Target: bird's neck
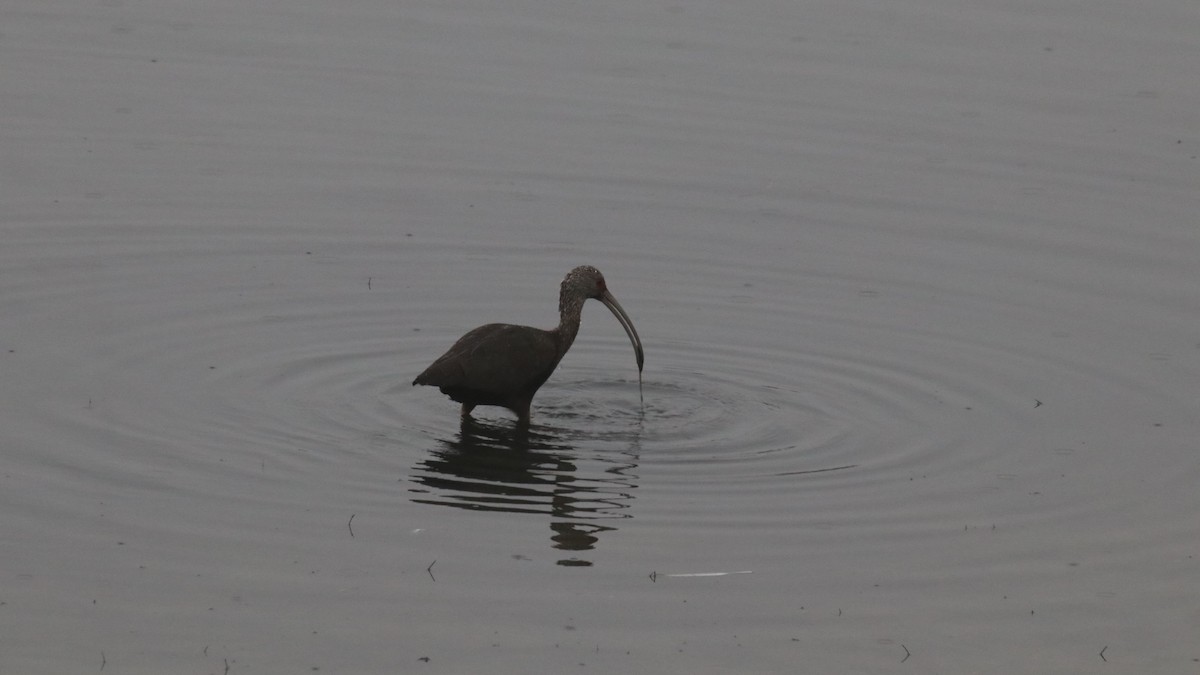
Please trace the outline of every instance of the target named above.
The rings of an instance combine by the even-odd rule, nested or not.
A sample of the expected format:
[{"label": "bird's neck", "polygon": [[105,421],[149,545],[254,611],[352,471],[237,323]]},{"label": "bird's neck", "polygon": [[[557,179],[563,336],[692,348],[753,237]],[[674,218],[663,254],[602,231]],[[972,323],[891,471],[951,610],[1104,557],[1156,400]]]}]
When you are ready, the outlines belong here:
[{"label": "bird's neck", "polygon": [[576,297],[567,297],[560,297],[560,322],[555,331],[559,336],[559,357],[566,353],[574,341],[580,328],[582,308],[584,299]]}]

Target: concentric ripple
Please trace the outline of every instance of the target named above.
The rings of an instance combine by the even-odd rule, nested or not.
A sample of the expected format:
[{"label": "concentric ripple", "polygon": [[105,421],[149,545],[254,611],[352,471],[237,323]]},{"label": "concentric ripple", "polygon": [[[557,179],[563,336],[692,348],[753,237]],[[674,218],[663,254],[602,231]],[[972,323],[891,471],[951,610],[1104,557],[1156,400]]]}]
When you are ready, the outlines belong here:
[{"label": "concentric ripple", "polygon": [[[1178,397],[1146,383],[1152,377],[1186,388],[1187,372],[1163,376],[1180,354],[1164,348],[1125,352],[1088,337],[1088,324],[974,294],[942,294],[934,303],[910,287],[863,294],[863,282],[797,275],[788,268],[759,267],[751,274],[711,265],[678,289],[653,287],[616,271],[610,283],[633,316],[647,346],[647,364],[639,382],[625,337],[603,312],[586,312],[580,339],[534,401],[534,425],[522,431],[506,410],[480,408],[474,421],[460,421],[457,405],[432,388],[410,386],[411,378],[467,327],[493,318],[487,293],[460,306],[413,276],[373,272],[405,254],[366,240],[320,254],[252,248],[237,256],[195,247],[166,235],[143,251],[61,279],[57,285],[24,284],[7,296],[19,319],[38,324],[53,340],[15,344],[8,356],[11,377],[44,393],[28,412],[30,438],[54,436],[60,443],[16,452],[25,464],[55,466],[48,487],[64,492],[151,494],[177,505],[223,503],[224,537],[252,541],[274,528],[242,513],[338,513],[349,536],[404,512],[414,522],[534,527],[560,567],[591,568],[626,536],[752,538],[754,566],[788,568],[799,537],[849,557],[879,558],[900,535],[947,547],[950,534],[980,526],[1040,533],[1008,548],[1011,559],[1053,557],[1048,532],[1079,532],[1072,549],[1095,563],[1116,567],[1144,546],[1174,552],[1188,524],[1172,517],[1178,496],[1153,501],[1118,487],[1132,479],[1161,486],[1163,495],[1187,495],[1196,472],[1178,446],[1148,442],[1163,425],[1190,424]],[[947,572],[973,584],[987,567],[948,560],[912,573],[913,583],[933,583]],[[505,295],[508,316],[544,316],[555,289]],[[143,526],[168,539],[190,532],[191,524],[146,514]],[[1085,424],[1099,409],[1132,422],[1097,434]],[[44,381],[57,354],[73,355],[67,382]],[[1123,523],[1128,532],[1120,546],[1110,546],[1096,522]],[[1010,563],[1009,584],[1050,579]],[[1149,517],[1161,526],[1145,533],[1135,525]],[[1131,462],[1126,452],[1137,452],[1156,461]],[[803,302],[794,301],[793,285],[807,289]],[[908,560],[920,559],[923,547],[909,547]],[[1007,324],[1025,327],[1023,335],[1003,331]],[[679,300],[656,305],[657,293]]]},{"label": "concentric ripple", "polygon": [[[57,326],[53,344],[16,346],[32,363],[56,353],[81,354],[73,381],[54,388],[61,405],[30,410],[32,418],[73,438],[38,459],[76,467],[98,483],[270,509],[334,509],[351,498],[357,511],[389,512],[403,502],[435,519],[459,514],[543,524],[558,565],[587,568],[631,523],[683,532],[725,528],[863,534],[863,545],[897,530],[939,541],[948,521],[983,522],[1052,531],[1106,518],[1113,522],[1169,508],[1129,493],[1095,488],[1135,476],[1173,491],[1186,487],[1189,473],[1167,448],[1161,461],[1129,466],[1120,453],[1158,425],[1179,420],[1178,402],[1144,384],[1147,371],[1167,367],[1175,355],[1163,349],[1125,355],[1077,336],[1087,325],[981,295],[944,293],[933,303],[911,288],[863,293],[863,283],[763,266],[751,272],[711,265],[679,289],[643,286],[627,269],[609,272],[610,284],[634,317],[648,350],[640,383],[624,336],[603,312],[586,312],[580,339],[534,401],[532,428],[522,433],[505,410],[481,408],[471,424],[459,421],[457,405],[432,388],[410,386],[410,379],[464,330],[481,321],[546,316],[555,287],[477,295],[432,287],[414,275],[386,272],[404,253],[368,240],[314,252],[255,248],[231,256],[166,236],[121,259],[62,279],[53,287],[28,284],[9,294],[43,326]],[[1098,408],[1143,421],[1139,428],[1097,436],[1075,420],[1089,419]],[[762,562],[792,555],[784,538],[756,552]],[[1007,324],[1046,329],[1023,335],[1003,331]],[[505,279],[512,266],[495,265],[484,273]],[[1096,559],[1125,555],[1097,544]],[[1154,537],[1159,542],[1181,526],[1164,525]],[[79,312],[81,302],[108,312]],[[503,314],[490,306],[504,298]]]},{"label": "concentric ripple", "polygon": [[[787,270],[763,268],[717,306],[728,324],[720,341],[662,337],[664,325],[641,297],[625,303],[640,320],[648,346],[648,367],[639,386],[623,338],[602,323],[603,314],[588,314],[580,341],[534,402],[535,425],[527,437],[513,437],[508,412],[482,409],[478,428],[459,427],[457,406],[432,389],[410,387],[407,380],[454,338],[453,331],[424,330],[424,323],[468,324],[447,307],[415,301],[398,276],[351,277],[338,265],[344,256],[297,251],[216,258],[201,250],[180,249],[161,259],[137,256],[126,265],[107,267],[88,279],[92,302],[111,305],[116,315],[87,349],[102,355],[81,367],[85,403],[73,412],[73,423],[138,441],[121,446],[150,477],[196,485],[198,472],[267,465],[303,482],[340,464],[337,475],[356,491],[387,491],[376,483],[380,471],[411,487],[418,503],[586,520],[635,517],[632,499],[642,481],[652,478],[666,489],[713,495],[712,509],[734,490],[742,517],[775,520],[795,517],[785,497],[801,484],[825,501],[817,512],[867,518],[908,509],[932,521],[943,518],[940,503],[999,488],[1019,471],[1012,455],[1062,405],[1065,392],[1121,391],[1137,387],[1131,377],[1076,358],[1061,350],[1068,340],[1051,333],[1023,345],[966,341],[951,330],[911,330],[897,337],[890,317],[863,318],[862,303],[880,303],[879,296],[812,278],[817,311],[786,305],[762,290],[793,283]],[[1047,434],[1027,451],[1069,457],[1074,441]],[[918,501],[907,491],[878,491],[878,486],[934,477]],[[278,288],[270,282],[272,272],[313,276],[307,289]],[[84,292],[80,285],[60,287],[56,296],[39,289],[39,303],[52,307]],[[139,281],[162,276],[177,281],[165,287]],[[821,296],[841,292],[840,303]],[[226,267],[216,278],[206,270]]]}]

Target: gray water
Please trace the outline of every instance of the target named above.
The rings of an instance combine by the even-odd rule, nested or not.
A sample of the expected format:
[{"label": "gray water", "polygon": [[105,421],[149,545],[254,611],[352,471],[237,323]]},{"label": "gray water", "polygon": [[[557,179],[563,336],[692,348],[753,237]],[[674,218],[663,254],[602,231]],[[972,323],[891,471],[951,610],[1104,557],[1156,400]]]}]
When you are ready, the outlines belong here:
[{"label": "gray water", "polygon": [[[853,2],[295,2],[14,1],[0,9],[0,665],[3,673],[588,672],[1180,673],[1200,670],[1200,358],[1197,191],[1200,180],[1200,6],[1191,0],[1071,3]],[[477,425],[460,427],[456,403],[410,380],[466,330],[490,320],[553,326],[560,278],[580,263],[598,265],[646,342],[642,385],[622,328],[597,302],[588,304],[579,340],[534,402],[534,427],[520,435],[506,410],[481,408]]]}]

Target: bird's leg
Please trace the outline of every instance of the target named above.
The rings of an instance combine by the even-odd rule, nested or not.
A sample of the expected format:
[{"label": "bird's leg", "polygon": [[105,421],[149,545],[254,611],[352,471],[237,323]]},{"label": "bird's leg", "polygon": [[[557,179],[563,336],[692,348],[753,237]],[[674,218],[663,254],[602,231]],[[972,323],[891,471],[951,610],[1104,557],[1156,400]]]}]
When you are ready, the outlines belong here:
[{"label": "bird's leg", "polygon": [[526,396],[514,396],[502,405],[511,411],[517,413],[517,424],[523,426],[529,426],[529,405],[533,400],[533,394]]},{"label": "bird's leg", "polygon": [[509,407],[518,417],[518,425],[526,427],[530,424],[530,409],[532,396],[514,400]]},{"label": "bird's leg", "polygon": [[461,417],[466,418],[471,418],[471,413],[475,406],[475,404],[463,403],[461,409]]}]

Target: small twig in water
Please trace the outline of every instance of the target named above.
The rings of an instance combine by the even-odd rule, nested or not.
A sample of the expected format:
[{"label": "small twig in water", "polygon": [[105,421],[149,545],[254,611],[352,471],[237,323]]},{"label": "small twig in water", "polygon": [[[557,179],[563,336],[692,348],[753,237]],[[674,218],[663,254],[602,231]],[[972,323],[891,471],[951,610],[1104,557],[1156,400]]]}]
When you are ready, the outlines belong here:
[{"label": "small twig in water", "polygon": [[347,524],[349,529],[350,535],[353,539],[354,533],[352,527],[352,522],[356,514],[352,514],[349,519]]},{"label": "small twig in water", "polygon": [[437,560],[435,559],[427,568],[427,573],[428,573],[432,580],[436,581],[436,579],[432,573],[432,569],[435,564],[436,564]]},{"label": "small twig in water", "polygon": [[225,675],[227,675],[230,669],[230,666],[227,658],[224,659],[224,671]]},{"label": "small twig in water", "polygon": [[1099,655],[1102,660],[1102,661],[1107,662],[1107,660],[1104,654],[1107,649],[1107,645],[1106,645],[1100,650]]},{"label": "small twig in water", "polygon": [[102,672],[105,668],[106,664],[106,658],[105,654],[103,650],[101,650],[102,662],[100,669]]},{"label": "small twig in water", "polygon": [[901,660],[901,664],[905,662],[910,658],[911,654],[911,653],[904,644],[901,644],[902,649],[903,648],[906,653],[905,657]]}]

